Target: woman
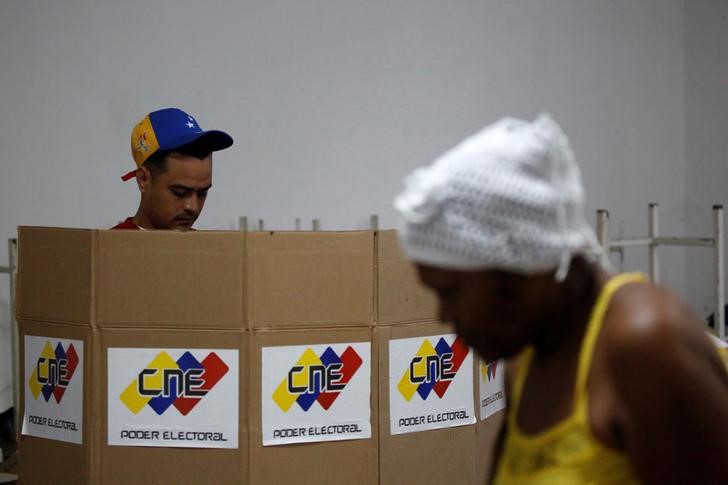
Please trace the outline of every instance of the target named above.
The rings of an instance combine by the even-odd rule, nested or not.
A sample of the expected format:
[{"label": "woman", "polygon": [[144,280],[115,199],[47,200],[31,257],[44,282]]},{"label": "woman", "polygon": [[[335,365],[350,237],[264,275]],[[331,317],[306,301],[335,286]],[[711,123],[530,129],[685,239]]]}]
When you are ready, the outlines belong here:
[{"label": "woman", "polygon": [[725,483],[728,479],[728,374],[710,340],[685,304],[666,289],[652,284],[639,274],[612,275],[597,263],[598,245],[585,217],[582,181],[569,144],[560,127],[546,114],[531,123],[508,118],[487,127],[443,155],[429,167],[419,169],[408,177],[404,191],[394,201],[401,218],[400,239],[405,252],[416,264],[421,281],[438,295],[442,320],[453,324],[458,334],[487,361],[506,357],[507,418],[498,444],[492,482],[500,484],[519,483]]}]

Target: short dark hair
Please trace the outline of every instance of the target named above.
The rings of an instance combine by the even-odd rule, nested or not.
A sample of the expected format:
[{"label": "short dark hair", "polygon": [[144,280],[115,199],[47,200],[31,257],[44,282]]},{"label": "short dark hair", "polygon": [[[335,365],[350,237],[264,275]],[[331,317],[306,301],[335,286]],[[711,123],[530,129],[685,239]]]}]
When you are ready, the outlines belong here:
[{"label": "short dark hair", "polygon": [[153,179],[157,175],[162,173],[166,171],[166,157],[169,152],[167,151],[158,151],[154,153],[145,161],[144,166],[148,168]]},{"label": "short dark hair", "polygon": [[163,151],[161,150],[154,153],[145,161],[144,165],[149,169],[152,176],[153,177],[166,171],[166,165],[167,155],[171,152],[177,152],[186,156],[190,156],[195,158],[202,159],[211,154],[211,152],[207,145],[202,143],[192,142],[192,143],[176,148],[177,149]]}]

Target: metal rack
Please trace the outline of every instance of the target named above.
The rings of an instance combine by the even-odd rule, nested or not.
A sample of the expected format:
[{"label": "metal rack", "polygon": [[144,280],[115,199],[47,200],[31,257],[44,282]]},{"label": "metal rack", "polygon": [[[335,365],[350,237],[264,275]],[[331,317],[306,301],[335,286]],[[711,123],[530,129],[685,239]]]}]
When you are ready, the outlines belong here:
[{"label": "metal rack", "polygon": [[629,247],[647,246],[649,253],[649,274],[652,280],[657,283],[660,277],[659,254],[659,246],[704,247],[711,248],[713,253],[714,267],[714,309],[715,335],[726,341],[725,308],[724,241],[723,214],[723,205],[713,205],[713,232],[712,237],[668,237],[659,235],[659,205],[654,203],[648,205],[648,236],[641,238],[610,239],[608,231],[609,215],[607,210],[597,210],[597,237],[604,251],[601,256],[603,263],[608,263],[610,252],[621,251]]},{"label": "metal rack", "polygon": [[[240,216],[238,220],[238,227],[240,231],[249,231],[251,225],[247,216]],[[379,218],[377,214],[372,214],[370,217],[370,229],[375,231],[379,229]],[[311,231],[321,231],[321,220],[316,218],[312,219]],[[263,219],[257,219],[257,225],[255,225],[253,230],[261,231],[265,230],[265,224]],[[294,222],[294,231],[302,231],[301,218],[296,218]]]}]

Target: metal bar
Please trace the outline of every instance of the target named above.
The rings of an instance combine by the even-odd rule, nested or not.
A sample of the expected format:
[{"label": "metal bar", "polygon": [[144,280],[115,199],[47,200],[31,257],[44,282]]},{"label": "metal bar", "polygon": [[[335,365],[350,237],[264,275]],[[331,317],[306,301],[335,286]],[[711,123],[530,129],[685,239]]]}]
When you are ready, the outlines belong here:
[{"label": "metal bar", "polygon": [[649,238],[627,238],[629,239],[613,240],[609,242],[610,248],[619,248],[641,246],[648,246],[652,244],[652,240]]},{"label": "metal bar", "polygon": [[615,248],[633,247],[640,246],[683,246],[706,247],[714,247],[714,238],[693,238],[671,237],[657,237],[655,238],[631,238],[619,240],[613,240],[609,241],[611,251]]},{"label": "metal bar", "polygon": [[609,253],[611,249],[608,233],[608,225],[609,213],[605,210],[597,210],[597,238],[599,243],[602,248],[602,252],[600,256],[600,261],[603,267],[609,267]]},{"label": "metal bar", "polygon": [[12,378],[14,405],[14,423],[16,439],[18,441],[21,427],[19,421],[20,412],[19,408],[20,398],[20,384],[21,380],[19,376],[20,369],[19,364],[19,330],[15,312],[15,280],[17,273],[17,254],[18,250],[17,239],[8,239],[9,267],[12,269],[10,273],[10,298],[9,303],[11,331],[12,365]]},{"label": "metal bar", "polygon": [[379,229],[379,222],[378,215],[374,214],[370,216],[370,226],[371,230],[376,231]]},{"label": "metal bar", "polygon": [[264,223],[263,219],[259,219],[258,222],[258,229],[259,231],[263,231],[264,229]]},{"label": "metal bar", "polygon": [[610,254],[613,253],[618,253],[619,263],[617,270],[620,271],[620,272],[624,270],[625,249],[622,247],[610,247]]},{"label": "metal bar", "polygon": [[718,337],[723,340],[726,340],[725,312],[725,302],[724,257],[724,238],[723,215],[723,209],[722,205],[713,205],[713,225],[714,231],[713,238],[715,242],[714,248],[715,270],[715,304],[716,306],[714,315],[715,329]]},{"label": "metal bar", "polygon": [[709,247],[714,247],[715,243],[714,238],[693,238],[671,237],[657,237],[654,241],[654,245],[673,246],[686,246]]},{"label": "metal bar", "polygon": [[659,207],[657,203],[652,203],[648,205],[649,231],[649,236],[650,240],[649,249],[649,268],[651,280],[656,283],[658,283],[660,278],[658,254],[658,244],[656,243],[659,233],[659,225],[658,221],[659,211]]},{"label": "metal bar", "polygon": [[248,218],[245,216],[241,216],[239,219],[239,230],[242,231],[247,231],[248,229]]}]

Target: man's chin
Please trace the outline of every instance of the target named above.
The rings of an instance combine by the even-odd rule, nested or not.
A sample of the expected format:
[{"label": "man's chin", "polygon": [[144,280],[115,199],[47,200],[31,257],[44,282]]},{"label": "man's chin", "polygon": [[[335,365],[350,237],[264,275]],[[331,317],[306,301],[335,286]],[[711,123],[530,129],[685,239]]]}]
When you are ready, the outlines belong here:
[{"label": "man's chin", "polygon": [[171,229],[181,231],[186,231],[191,230],[195,220],[181,219],[175,219],[171,225]]}]

